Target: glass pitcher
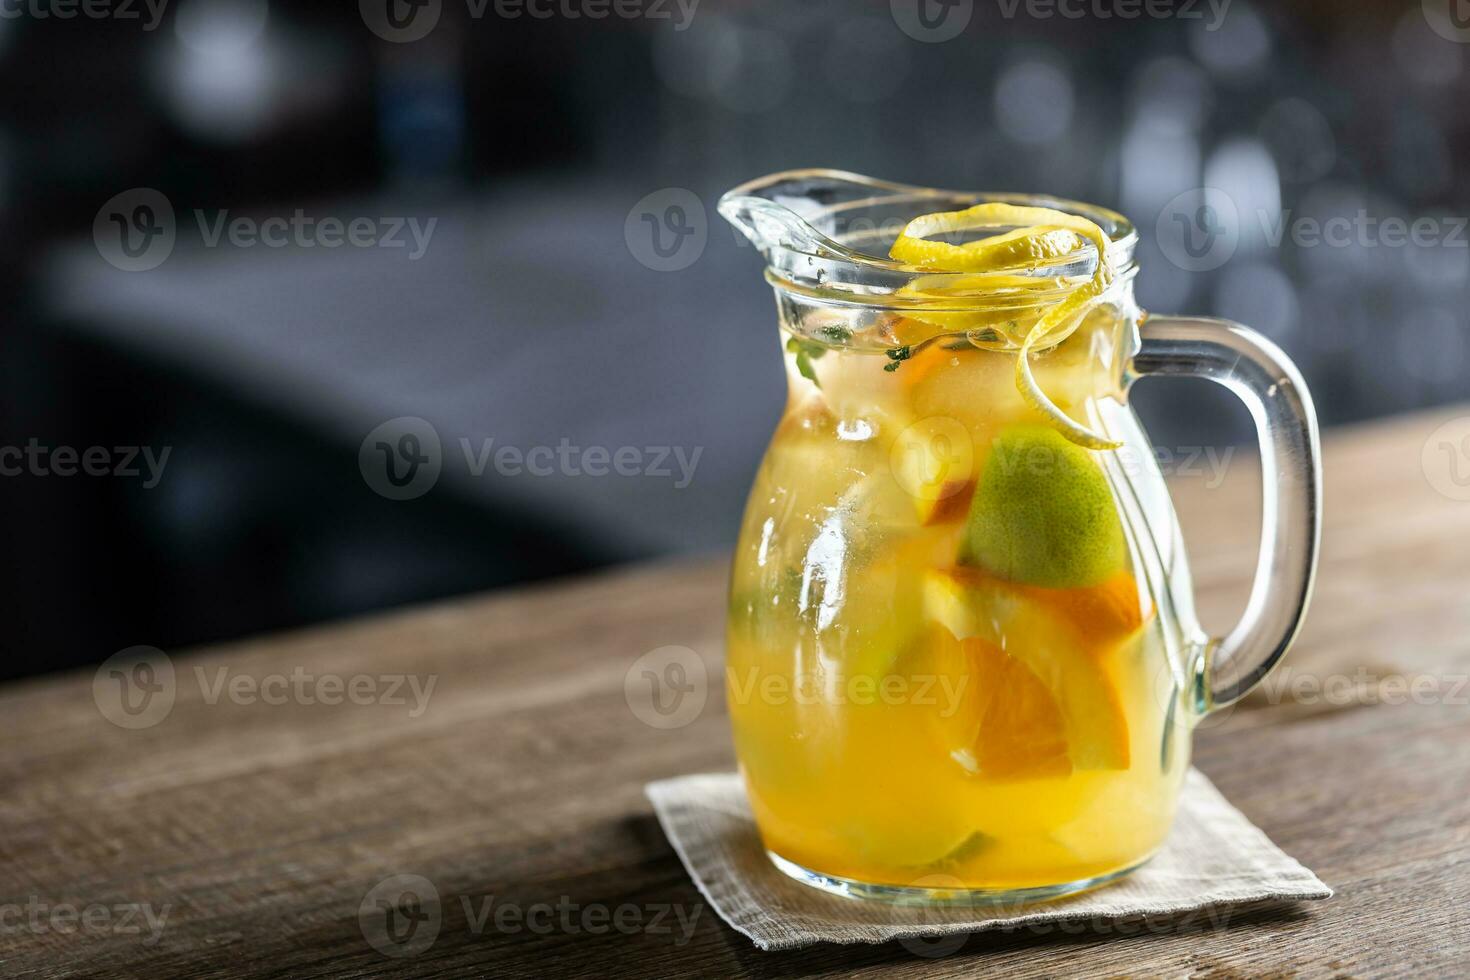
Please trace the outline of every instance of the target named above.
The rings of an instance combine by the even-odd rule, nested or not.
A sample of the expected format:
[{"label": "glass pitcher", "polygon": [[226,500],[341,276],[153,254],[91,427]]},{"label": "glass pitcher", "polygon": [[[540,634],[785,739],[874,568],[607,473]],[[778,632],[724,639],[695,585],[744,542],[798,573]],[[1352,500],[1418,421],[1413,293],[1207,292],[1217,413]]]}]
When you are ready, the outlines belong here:
[{"label": "glass pitcher", "polygon": [[[1146,315],[1133,301],[1135,228],[1121,215],[1086,204],[1020,196],[962,193],[898,185],[833,171],[806,169],[761,178],[728,192],[718,208],[759,249],[776,295],[789,399],[749,496],[731,576],[726,689],[739,763],[766,850],[780,870],[804,882],[849,896],[964,904],[1045,900],[1105,883],[1140,867],[1167,837],[1196,721],[1246,694],[1281,657],[1299,628],[1312,588],[1320,526],[1320,466],[1315,413],[1298,371],[1277,347],[1245,326],[1213,319]],[[1182,538],[1154,452],[1126,398],[1130,385],[1145,375],[1201,376],[1225,385],[1247,403],[1258,428],[1265,490],[1260,555],[1245,615],[1225,638],[1208,638],[1197,624]],[[1099,262],[1095,246],[1003,274],[940,273],[885,259],[896,232],[918,215],[966,208],[984,200],[1051,208],[1089,219],[1107,236],[1112,284],[1028,361],[1038,386],[1067,417],[1120,445],[1093,451],[1067,438],[1018,391],[1016,324],[1029,323]]]}]

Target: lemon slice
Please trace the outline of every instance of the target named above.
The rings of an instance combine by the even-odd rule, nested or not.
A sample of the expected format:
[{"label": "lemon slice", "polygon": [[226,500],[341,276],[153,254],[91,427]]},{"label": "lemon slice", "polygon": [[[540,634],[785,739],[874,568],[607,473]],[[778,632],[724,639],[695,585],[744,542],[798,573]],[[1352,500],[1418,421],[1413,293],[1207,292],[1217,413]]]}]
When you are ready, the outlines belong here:
[{"label": "lemon slice", "polygon": [[[925,214],[911,220],[890,247],[892,259],[935,272],[966,273],[1002,272],[1067,257],[1089,244],[1096,250],[1097,262],[1093,276],[1040,314],[1019,339],[1015,382],[1025,400],[1069,440],[1090,449],[1116,449],[1122,445],[1072,420],[1040,389],[1030,367],[1030,353],[1040,345],[1059,342],[1064,337],[1054,337],[1102,295],[1114,278],[1107,251],[1108,240],[1099,226],[1084,218],[1053,209],[992,202],[979,204],[965,210]],[[989,277],[971,284],[981,288],[1004,288],[1024,292],[1055,288],[1061,280],[1016,275],[992,283]],[[936,235],[1003,227],[1015,229],[958,245],[931,239]],[[971,314],[939,314],[941,325],[954,327]],[[925,296],[944,295],[921,288],[915,292]]]},{"label": "lemon slice", "polygon": [[[1081,247],[1083,242],[1076,233],[1065,228],[1048,226],[1025,227],[958,245],[929,240],[927,236],[969,229],[977,226],[970,224],[951,228],[948,222],[925,222],[929,219],[944,219],[959,215],[967,215],[977,209],[961,212],[947,212],[925,215],[911,221],[891,248],[890,257],[909,264],[956,272],[986,272],[1063,257]],[[991,226],[999,222],[986,220],[983,226]]]}]

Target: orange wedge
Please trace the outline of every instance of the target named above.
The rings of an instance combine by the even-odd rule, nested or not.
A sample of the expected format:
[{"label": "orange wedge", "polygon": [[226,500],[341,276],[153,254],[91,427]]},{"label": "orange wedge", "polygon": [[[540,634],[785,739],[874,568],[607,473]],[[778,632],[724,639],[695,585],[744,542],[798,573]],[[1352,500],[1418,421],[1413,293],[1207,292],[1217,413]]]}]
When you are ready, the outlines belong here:
[{"label": "orange wedge", "polygon": [[[999,703],[1014,696],[1018,701],[1013,710],[1029,720],[1019,725],[1020,741],[1037,747],[1020,754],[1024,760],[1039,752],[1050,759],[1055,735],[1042,721],[1051,716],[1041,708],[1043,691],[1057,709],[1069,767],[1081,770],[1125,770],[1130,764],[1129,724],[1111,662],[1080,635],[1073,621],[1009,583],[964,569],[929,571],[924,581],[924,605],[927,618],[960,644],[970,662],[971,683],[985,690],[965,693],[963,710],[978,719],[1005,719],[1012,716]],[[976,774],[987,774],[981,755],[971,753]],[[1038,770],[1022,769],[1027,776],[1053,773],[1050,763]],[[987,646],[1006,657],[1002,663],[982,648]],[[997,738],[997,744],[1014,747],[1011,740]],[[1007,694],[1009,681],[1014,681],[1015,689]],[[984,701],[970,706],[976,696]]]},{"label": "orange wedge", "polygon": [[977,638],[959,640],[938,626],[930,631],[930,655],[936,671],[950,682],[943,689],[956,692],[956,701],[931,715],[944,748],[961,766],[986,779],[1062,777],[1072,772],[1066,721],[1054,695],[1029,667],[992,644]]},{"label": "orange wedge", "polygon": [[1105,652],[1135,633],[1152,612],[1151,603],[1140,597],[1136,581],[1128,571],[1120,571],[1097,586],[1087,588],[1053,589],[1013,584],[1009,586],[1039,604],[1056,610],[1066,618],[1091,649]]}]

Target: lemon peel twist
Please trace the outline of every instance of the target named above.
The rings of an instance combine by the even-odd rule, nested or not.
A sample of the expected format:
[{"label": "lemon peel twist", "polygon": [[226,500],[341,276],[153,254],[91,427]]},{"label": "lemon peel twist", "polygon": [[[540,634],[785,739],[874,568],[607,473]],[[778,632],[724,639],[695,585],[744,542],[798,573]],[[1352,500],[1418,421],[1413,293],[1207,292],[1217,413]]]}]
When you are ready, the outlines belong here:
[{"label": "lemon peel twist", "polygon": [[[1045,310],[1022,338],[1017,357],[1015,382],[1024,399],[1070,441],[1093,450],[1117,449],[1122,445],[1072,420],[1044,393],[1036,381],[1030,365],[1030,352],[1098,300],[1114,279],[1105,234],[1097,224],[1082,217],[1053,209],[992,202],[979,204],[965,210],[925,214],[910,220],[893,244],[889,254],[895,260],[932,271],[954,273],[989,273],[1034,265],[1066,257],[1091,243],[1098,258],[1092,277]],[[1007,226],[1014,230],[957,245],[931,239],[936,235]],[[1021,276],[1038,285],[1051,285],[1058,281]]]}]

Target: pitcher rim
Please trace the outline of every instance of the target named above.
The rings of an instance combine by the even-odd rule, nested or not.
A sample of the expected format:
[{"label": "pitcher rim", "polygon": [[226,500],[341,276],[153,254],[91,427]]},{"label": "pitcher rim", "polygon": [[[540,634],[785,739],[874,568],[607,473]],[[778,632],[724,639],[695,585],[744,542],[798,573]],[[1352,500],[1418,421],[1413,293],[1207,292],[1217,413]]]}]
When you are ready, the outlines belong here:
[{"label": "pitcher rim", "polygon": [[[1014,291],[999,287],[990,290],[983,284],[1017,276],[1016,269],[1002,273],[933,271],[899,262],[831,237],[811,222],[845,211],[880,205],[915,204],[911,217],[935,211],[957,210],[986,201],[1062,210],[1094,221],[1109,239],[1108,258],[1119,281],[1133,278],[1138,231],[1125,215],[1102,206],[1040,194],[948,190],[885,180],[831,168],[804,168],[777,172],[739,184],[720,197],[717,211],[753,242],[766,260],[766,277],[772,286],[832,302],[881,307],[923,306],[929,309],[968,310],[1007,302]],[[815,201],[802,214],[775,199],[780,187],[820,181],[874,192],[870,195],[823,205]],[[1064,294],[1074,279],[1091,276],[1096,260],[1094,248],[1090,247],[1022,272],[1028,277],[1057,279],[1056,294]],[[931,296],[918,305],[896,293],[922,277]],[[979,284],[946,301],[935,301],[932,293],[961,282]],[[1047,291],[1027,290],[1030,302],[1046,299]]]}]

